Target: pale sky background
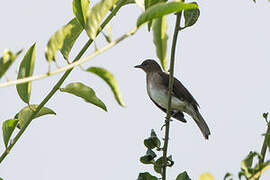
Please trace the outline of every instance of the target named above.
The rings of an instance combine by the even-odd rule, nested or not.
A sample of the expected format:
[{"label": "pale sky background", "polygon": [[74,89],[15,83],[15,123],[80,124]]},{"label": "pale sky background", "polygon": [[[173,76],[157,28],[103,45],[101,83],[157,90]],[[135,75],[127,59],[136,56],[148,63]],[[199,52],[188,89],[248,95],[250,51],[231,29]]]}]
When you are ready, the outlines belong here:
[{"label": "pale sky background", "polygon": [[[270,66],[269,36],[270,28],[270,3],[265,0],[258,0],[257,5],[251,0],[213,0],[211,1],[199,1],[201,16],[196,24],[180,33],[178,41],[175,71],[175,76],[182,81],[200,104],[202,113],[209,126],[212,133],[208,141],[205,140],[193,120],[189,118],[186,124],[175,121],[171,123],[171,131],[169,145],[169,154],[172,154],[175,164],[168,172],[169,179],[175,179],[180,172],[186,170],[192,179],[197,179],[202,172],[211,172],[217,180],[222,179],[227,171],[234,173],[236,178],[239,170],[241,161],[251,150],[260,151],[266,126],[260,114],[270,110],[269,96],[270,92],[269,74]],[[46,106],[55,110],[57,116],[45,116],[35,120],[30,126],[8,156],[0,166],[0,176],[6,180],[28,179],[26,180],[89,179],[107,180],[112,179],[135,180],[140,172],[149,171],[154,174],[151,166],[144,165],[139,162],[139,157],[145,154],[146,150],[143,144],[143,140],[148,137],[153,127],[161,138],[165,132],[159,130],[163,123],[165,114],[155,107],[147,96],[145,83],[145,75],[142,71],[132,68],[147,58],[156,58],[154,46],[152,42],[152,33],[148,33],[145,26],[134,35],[110,50],[83,65],[84,69],[93,66],[101,66],[112,72],[117,79],[127,107],[123,108],[117,104],[108,86],[100,79],[94,75],[83,72],[77,68],[63,84],[80,81],[92,87],[107,106],[108,113],[76,97],[65,93],[57,92]],[[35,74],[47,72],[47,65],[44,55],[45,47],[50,36],[63,25],[73,18],[72,1],[57,1],[53,0],[39,1],[34,0],[14,1],[2,1],[0,3],[1,10],[0,15],[1,26],[0,41],[0,51],[9,48],[14,52],[24,48],[25,50],[7,74],[8,78],[13,80],[16,76],[15,71],[25,52],[33,43],[37,41],[37,54]],[[114,39],[133,28],[141,11],[135,4],[122,8],[111,24]],[[19,110],[25,106],[16,93],[16,87],[1,88],[0,117],[0,122],[13,117]],[[58,80],[61,74],[33,83],[31,103],[35,104],[40,103],[47,93]],[[79,39],[70,56],[74,57],[88,38],[84,33]],[[171,15],[168,19],[169,46],[171,45],[172,31],[175,17]],[[266,180],[270,178],[270,170],[261,179]],[[1,135],[0,151],[5,150]],[[57,60],[62,65],[63,59],[59,53]],[[97,44],[101,48],[104,44],[100,39]],[[92,47],[86,54],[94,52]]]}]

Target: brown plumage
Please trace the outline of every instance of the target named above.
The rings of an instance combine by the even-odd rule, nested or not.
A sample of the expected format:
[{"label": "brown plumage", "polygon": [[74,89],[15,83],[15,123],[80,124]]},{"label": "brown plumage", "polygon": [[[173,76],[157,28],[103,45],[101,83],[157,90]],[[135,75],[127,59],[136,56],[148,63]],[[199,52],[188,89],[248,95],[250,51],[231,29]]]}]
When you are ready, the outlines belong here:
[{"label": "brown plumage", "polygon": [[[189,114],[194,120],[204,136],[207,140],[210,133],[210,131],[206,123],[200,113],[198,108],[199,106],[195,99],[193,97],[180,81],[175,78],[174,77],[174,81],[172,95],[172,109],[171,113],[174,118],[183,122],[186,122],[183,112]],[[147,92],[150,98],[154,103],[158,107],[164,112],[167,112],[168,100],[169,74],[162,72],[161,68],[157,62],[153,60],[145,60],[142,64],[134,67],[143,69],[146,73],[147,81]]]}]

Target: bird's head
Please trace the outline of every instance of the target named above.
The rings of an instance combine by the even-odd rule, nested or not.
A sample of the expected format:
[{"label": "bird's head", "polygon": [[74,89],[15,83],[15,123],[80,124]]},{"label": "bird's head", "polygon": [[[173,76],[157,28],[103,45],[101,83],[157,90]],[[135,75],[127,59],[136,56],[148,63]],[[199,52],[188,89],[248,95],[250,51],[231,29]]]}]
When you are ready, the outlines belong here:
[{"label": "bird's head", "polygon": [[148,59],[144,61],[143,62],[143,63],[139,65],[135,66],[135,68],[140,68],[147,73],[153,72],[157,72],[162,71],[161,68],[157,62],[153,60],[149,59]]}]

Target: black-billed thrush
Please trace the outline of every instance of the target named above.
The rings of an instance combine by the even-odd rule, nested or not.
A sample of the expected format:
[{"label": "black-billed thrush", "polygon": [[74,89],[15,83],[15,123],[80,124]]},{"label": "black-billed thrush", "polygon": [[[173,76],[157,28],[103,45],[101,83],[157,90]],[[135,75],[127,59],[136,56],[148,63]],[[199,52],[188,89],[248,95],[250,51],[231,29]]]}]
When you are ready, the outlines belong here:
[{"label": "black-billed thrush", "polygon": [[[174,79],[173,89],[172,92],[171,106],[172,112],[171,110],[172,117],[183,122],[186,122],[183,112],[191,116],[198,126],[206,140],[210,134],[210,130],[209,130],[208,126],[201,115],[198,109],[199,105],[193,97],[180,81],[175,78]],[[141,68],[146,73],[147,79],[147,92],[150,98],[154,103],[158,107],[165,112],[167,111],[168,103],[169,78],[168,74],[164,73],[158,63],[153,60],[149,59],[146,60],[140,65],[135,66],[135,68]]]}]

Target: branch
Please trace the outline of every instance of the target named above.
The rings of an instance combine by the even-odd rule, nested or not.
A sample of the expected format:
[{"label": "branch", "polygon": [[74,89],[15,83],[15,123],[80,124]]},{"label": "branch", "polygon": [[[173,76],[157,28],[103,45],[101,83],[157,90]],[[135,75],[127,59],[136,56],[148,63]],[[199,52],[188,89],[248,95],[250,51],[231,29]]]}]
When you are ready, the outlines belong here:
[{"label": "branch", "polygon": [[247,179],[250,180],[259,180],[260,177],[262,173],[266,171],[266,170],[270,168],[270,165],[266,165],[268,166],[263,167],[260,171],[254,174],[249,178]]},{"label": "branch", "polygon": [[[0,165],[5,158],[16,143],[24,132],[31,122],[32,120],[41,109],[50,99],[60,87],[65,80],[71,72],[73,68],[69,69],[68,69],[61,78],[56,84],[53,88],[43,100],[39,105],[35,111],[34,111],[29,119],[26,123],[18,133],[10,144],[3,153],[0,158]],[[117,7],[113,9],[113,10],[109,15],[104,21],[101,26],[100,31],[96,34],[98,35],[102,30],[115,15],[124,4],[126,0],[122,0],[117,6]],[[75,62],[79,60],[86,51],[93,41],[91,39],[87,41],[87,42],[76,57],[73,62]]]},{"label": "branch", "polygon": [[173,77],[174,71],[175,53],[176,46],[180,23],[181,19],[182,11],[176,14],[176,20],[174,32],[172,44],[171,54],[169,76],[169,90],[168,94],[169,96],[168,103],[167,114],[165,122],[165,128],[166,126],[165,133],[165,137],[163,151],[163,165],[162,176],[162,180],[166,180],[166,176],[167,160],[167,153],[169,136],[169,132],[171,113],[170,115],[171,109],[171,100],[172,96],[171,95],[173,88],[174,75]]},{"label": "branch", "polygon": [[130,31],[119,38],[117,40],[113,41],[107,45],[100,49],[99,49],[92,54],[91,54],[88,56],[80,59],[64,67],[58,69],[54,71],[43,74],[38,75],[20,79],[0,84],[0,88],[18,84],[26,83],[26,82],[38,80],[63,72],[69,70],[86,62],[92,59],[96,56],[111,48],[123,40],[130,36],[134,34],[138,29],[135,27]]}]

